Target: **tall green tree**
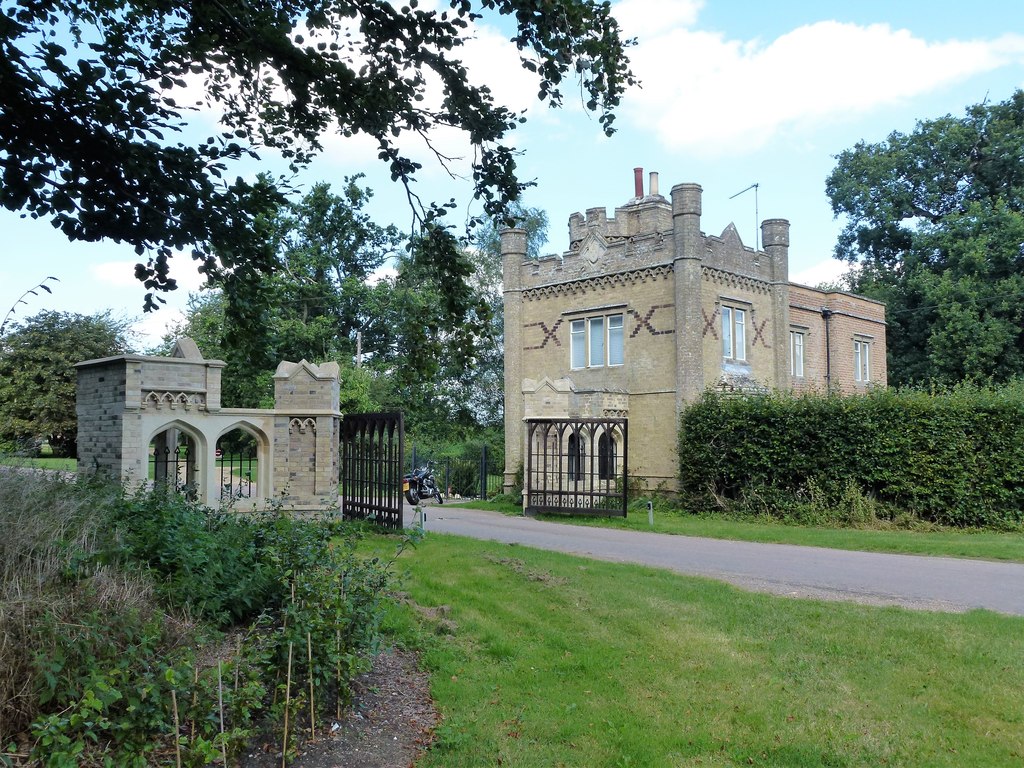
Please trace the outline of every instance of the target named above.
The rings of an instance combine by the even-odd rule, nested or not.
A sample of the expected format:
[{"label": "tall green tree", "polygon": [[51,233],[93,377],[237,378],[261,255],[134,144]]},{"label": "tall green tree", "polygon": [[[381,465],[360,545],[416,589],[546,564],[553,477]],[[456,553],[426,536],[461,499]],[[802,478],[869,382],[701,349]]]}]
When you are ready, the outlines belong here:
[{"label": "tall green tree", "polygon": [[373,192],[358,185],[361,175],[345,179],[339,194],[333,193],[329,184],[318,184],[295,205],[283,207],[270,228],[277,246],[277,269],[261,282],[261,292],[272,298],[275,341],[267,350],[277,359],[285,352],[289,358],[315,360],[352,358],[356,351],[356,335],[362,324],[361,311],[370,276],[399,251],[404,240],[394,226],[378,226],[364,210]]},{"label": "tall green tree", "polygon": [[381,370],[386,372],[381,400],[405,411],[412,434],[438,442],[456,442],[480,438],[482,431],[500,429],[503,417],[504,354],[503,337],[502,270],[499,231],[510,223],[527,229],[528,255],[537,258],[546,242],[548,221],[545,211],[515,203],[504,216],[483,221],[474,231],[473,245],[461,252],[469,293],[463,302],[471,306],[464,322],[454,326],[448,322],[441,303],[449,289],[416,259],[415,248],[410,257],[401,259],[398,277],[377,289],[383,288],[371,326],[394,336],[384,349],[392,353]]},{"label": "tall green tree", "polygon": [[468,253],[474,266],[475,285],[490,308],[490,321],[486,336],[481,339],[476,365],[463,371],[453,371],[454,377],[464,392],[464,399],[472,409],[479,424],[495,428],[503,427],[504,383],[503,284],[500,231],[510,224],[526,230],[527,258],[539,259],[548,240],[549,219],[546,211],[517,202],[511,206],[506,217],[487,219],[474,233],[473,246]]},{"label": "tall green tree", "polygon": [[250,348],[227,343],[225,328],[230,324],[227,300],[220,290],[208,290],[190,295],[184,321],[176,326],[164,339],[162,347],[156,350],[156,354],[169,354],[176,339],[186,336],[195,340],[205,358],[222,360],[228,363],[222,374],[222,403],[229,407],[273,407],[273,374],[279,361],[306,359],[317,363],[329,360],[340,363],[342,383],[341,396],[339,405],[343,413],[356,413],[376,410],[379,406],[371,391],[373,382],[370,371],[357,369],[351,360],[339,354],[329,353],[322,356],[303,356],[300,350],[289,352],[286,344],[278,341],[273,325],[265,329],[266,343],[273,348],[282,350],[280,358],[266,364],[261,363],[269,353],[250,354]]},{"label": "tall green tree", "polygon": [[[452,251],[456,260],[449,269],[462,277],[451,286],[440,280],[432,267],[431,248],[447,248],[451,233],[438,231],[433,239],[411,237],[407,248],[397,248],[399,236],[393,229],[377,227],[364,213],[363,206],[371,193],[347,179],[344,195],[334,195],[326,185],[317,186],[301,203],[281,211],[269,225],[278,231],[280,269],[263,279],[261,288],[274,311],[267,313],[258,344],[237,346],[227,341],[232,320],[229,304],[222,292],[210,291],[191,296],[186,322],[172,334],[192,336],[206,356],[226,360],[222,393],[225,405],[269,406],[273,371],[280,359],[342,362],[343,393],[348,411],[382,408],[404,410],[410,431],[428,433],[432,440],[454,442],[477,437],[482,429],[501,427],[503,378],[501,267],[498,220],[477,228],[479,247]],[[547,216],[542,210],[514,207],[514,221],[527,227],[531,252],[538,255],[546,239]],[[357,332],[361,339],[361,368],[353,367]],[[389,274],[373,275],[386,262],[394,268]],[[452,304],[469,307],[458,314]]]},{"label": "tall green tree", "polygon": [[1004,102],[971,106],[963,117],[948,116],[919,122],[911,134],[893,133],[883,143],[861,143],[841,154],[826,184],[834,213],[847,218],[836,248],[836,256],[855,265],[853,289],[887,302],[890,382],[900,384],[916,382],[1003,381],[1024,374],[1024,162],[1024,92],[1018,91]]},{"label": "tall green tree", "polygon": [[[445,205],[420,204],[411,186],[421,166],[400,149],[407,136],[428,138],[434,126],[462,128],[473,145],[473,185],[487,215],[496,215],[522,191],[509,136],[523,117],[495,101],[488,84],[474,82],[458,53],[482,13],[508,17],[515,26],[510,38],[521,53],[522,66],[536,75],[540,97],[560,106],[567,79],[609,134],[622,93],[634,81],[610,4],[593,0],[451,0],[437,9],[369,0],[224,0],[181,3],[164,0],[49,0],[8,0],[0,12],[0,206],[50,220],[72,240],[112,240],[133,245],[144,258],[135,271],[150,292],[174,288],[169,262],[172,252],[185,249],[227,287],[234,315],[251,329],[261,322],[260,275],[277,267],[272,236],[260,223],[282,201],[281,185],[264,176],[251,183],[237,176],[236,162],[267,148],[283,155],[295,169],[308,165],[321,149],[321,136],[330,131],[371,137],[394,180],[405,184],[427,238],[433,238]],[[220,115],[216,135],[193,141],[187,116],[197,105],[179,102],[187,77],[203,79],[204,102]],[[458,279],[454,242],[439,236],[433,267],[448,282]],[[440,100],[430,98],[439,83]]]},{"label": "tall green tree", "polygon": [[356,353],[356,335],[363,327],[369,276],[398,250],[402,238],[393,227],[379,227],[363,210],[373,193],[357,184],[360,177],[346,178],[340,194],[335,194],[327,184],[318,184],[295,205],[282,206],[262,224],[275,244],[275,271],[262,275],[257,285],[263,306],[260,325],[249,332],[246,344],[233,343],[237,329],[229,294],[215,289],[190,296],[185,322],[174,330],[173,336],[187,335],[195,339],[205,357],[221,359],[228,363],[223,380],[223,403],[237,407],[269,406],[272,396],[272,374],[280,360],[350,361]]},{"label": "tall green tree", "polygon": [[17,451],[33,447],[46,438],[56,455],[75,457],[77,437],[76,395],[77,379],[75,364],[82,361],[124,354],[130,351],[128,321],[115,319],[108,312],[89,316],[51,311],[45,311],[14,325],[0,339],[0,449]]}]

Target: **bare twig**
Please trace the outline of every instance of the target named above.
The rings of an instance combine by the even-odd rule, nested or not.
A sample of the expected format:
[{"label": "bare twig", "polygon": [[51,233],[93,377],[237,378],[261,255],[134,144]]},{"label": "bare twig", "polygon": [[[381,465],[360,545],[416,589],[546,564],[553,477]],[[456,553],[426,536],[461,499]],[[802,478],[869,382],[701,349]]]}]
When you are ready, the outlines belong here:
[{"label": "bare twig", "polygon": [[28,295],[38,296],[37,289],[43,290],[48,293],[52,293],[51,288],[45,284],[49,281],[54,281],[59,282],[58,278],[54,276],[47,276],[43,281],[24,292],[11,307],[8,311],[2,323],[0,323],[0,336],[2,336],[8,324],[17,310],[18,305],[23,304],[28,305],[25,299]]}]

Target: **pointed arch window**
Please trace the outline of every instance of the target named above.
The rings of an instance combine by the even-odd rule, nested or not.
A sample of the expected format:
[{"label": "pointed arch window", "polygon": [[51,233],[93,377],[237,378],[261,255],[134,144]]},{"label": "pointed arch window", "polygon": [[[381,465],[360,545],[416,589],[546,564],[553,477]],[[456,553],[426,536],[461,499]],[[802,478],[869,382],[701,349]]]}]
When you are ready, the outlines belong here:
[{"label": "pointed arch window", "polygon": [[614,479],[616,475],[616,457],[617,447],[614,437],[608,432],[603,432],[598,441],[598,471],[600,479]]},{"label": "pointed arch window", "polygon": [[567,442],[567,467],[569,480],[576,480],[582,477],[584,466],[584,448],[582,439],[578,433],[572,432],[569,436]]}]

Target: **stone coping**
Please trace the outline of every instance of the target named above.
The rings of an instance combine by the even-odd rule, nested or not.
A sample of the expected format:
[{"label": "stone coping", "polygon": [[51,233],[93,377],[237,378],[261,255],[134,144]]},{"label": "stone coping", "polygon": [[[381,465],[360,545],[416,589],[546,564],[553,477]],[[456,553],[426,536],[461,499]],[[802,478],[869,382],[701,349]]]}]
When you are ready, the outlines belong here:
[{"label": "stone coping", "polygon": [[182,358],[129,354],[95,359],[83,361],[75,364],[76,368],[92,367],[117,361],[134,362],[156,362],[163,364],[203,365],[208,367],[223,368],[227,365],[224,361],[192,358]]}]

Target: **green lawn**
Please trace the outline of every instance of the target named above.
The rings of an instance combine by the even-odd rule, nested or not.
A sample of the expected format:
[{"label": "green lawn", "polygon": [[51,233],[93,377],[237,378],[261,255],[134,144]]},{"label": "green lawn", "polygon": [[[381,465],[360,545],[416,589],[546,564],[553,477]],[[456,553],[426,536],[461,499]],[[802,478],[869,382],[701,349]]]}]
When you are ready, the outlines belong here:
[{"label": "green lawn", "polygon": [[[720,517],[692,515],[676,511],[654,512],[654,526],[649,525],[647,511],[637,512],[631,510],[627,518],[592,518],[542,515],[542,519],[573,524],[603,526],[689,536],[810,546],[854,550],[971,558],[1024,562],[1024,532],[1004,532],[985,530],[932,529],[926,530],[823,528],[792,525],[769,521],[759,522],[738,521]],[[514,514],[518,509],[509,505],[491,502],[475,502],[471,506]]]},{"label": "green lawn", "polygon": [[[748,593],[714,582],[641,567],[606,563],[512,546],[432,534],[398,561],[409,573],[402,588],[427,617],[428,632],[417,639],[432,675],[432,691],[444,716],[435,743],[418,767],[490,766],[839,766],[1021,766],[1024,751],[1024,620],[984,612],[956,615],[790,599]],[[412,608],[397,609],[391,623],[412,635]],[[393,545],[378,538],[371,545],[380,551]]]},{"label": "green lawn", "polygon": [[51,457],[35,458],[4,456],[0,456],[0,465],[17,466],[38,468],[74,472],[77,468],[77,460],[73,458],[55,458]]},{"label": "green lawn", "polygon": [[[71,471],[77,471],[77,460],[72,458],[36,458],[14,457],[0,457],[0,465],[25,466],[38,468]],[[235,477],[243,476],[248,471],[252,477],[258,476],[258,463],[255,459],[250,464],[246,463],[243,470],[236,459],[232,466],[229,460],[221,459],[215,459],[215,466],[220,470],[226,467],[233,467]],[[152,463],[149,472],[150,480],[153,475]]]}]

